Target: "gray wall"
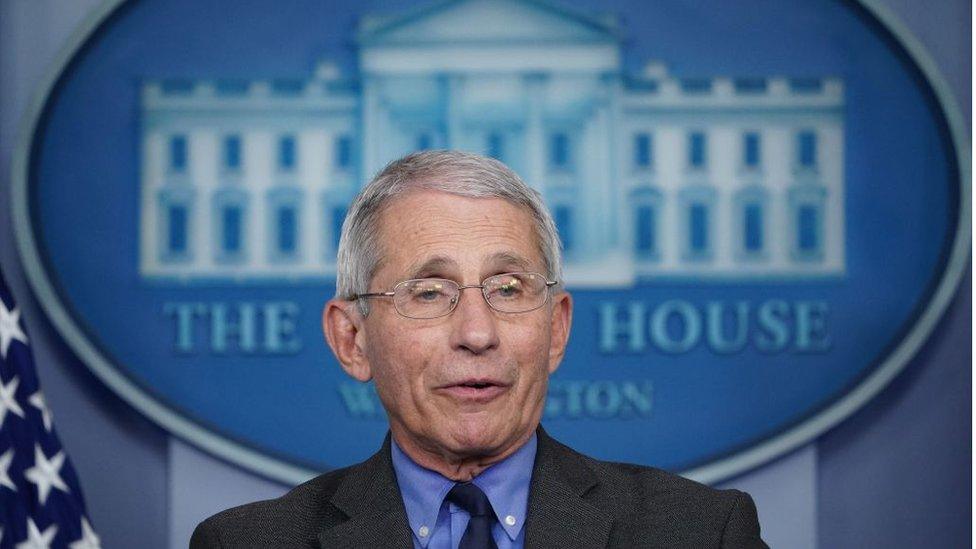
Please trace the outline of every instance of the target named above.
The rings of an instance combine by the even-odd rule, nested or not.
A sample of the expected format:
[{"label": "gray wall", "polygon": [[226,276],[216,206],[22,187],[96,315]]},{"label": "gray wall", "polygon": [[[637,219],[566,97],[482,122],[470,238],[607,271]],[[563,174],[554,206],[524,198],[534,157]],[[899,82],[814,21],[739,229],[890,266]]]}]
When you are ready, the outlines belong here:
[{"label": "gray wall", "polygon": [[[802,460],[790,455],[763,469],[771,479],[784,461],[812,462],[815,475],[815,528],[820,547],[953,547],[969,545],[971,497],[971,275],[967,275],[951,306],[933,336],[903,373],[877,398],[803,452]],[[169,477],[173,455],[168,435],[109,392],[63,344],[31,296],[17,257],[8,213],[10,161],[18,125],[35,86],[71,32],[97,0],[0,0],[0,265],[24,313],[40,375],[61,438],[78,471],[93,520],[106,547],[168,548],[172,521],[184,511],[169,507],[173,494]],[[886,0],[890,6],[925,45],[950,84],[967,120],[971,125],[971,5],[963,0],[932,2]],[[785,487],[780,497],[793,497]]]}]

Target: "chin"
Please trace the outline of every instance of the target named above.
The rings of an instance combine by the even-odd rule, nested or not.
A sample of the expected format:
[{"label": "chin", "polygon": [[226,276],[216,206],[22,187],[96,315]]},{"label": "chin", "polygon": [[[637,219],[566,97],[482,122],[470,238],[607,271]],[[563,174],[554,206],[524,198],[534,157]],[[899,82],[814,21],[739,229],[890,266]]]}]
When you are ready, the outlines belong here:
[{"label": "chin", "polygon": [[454,427],[452,437],[455,451],[459,454],[468,455],[482,455],[491,454],[498,450],[500,446],[506,442],[505,437],[496,432],[496,426],[482,422],[465,422]]}]

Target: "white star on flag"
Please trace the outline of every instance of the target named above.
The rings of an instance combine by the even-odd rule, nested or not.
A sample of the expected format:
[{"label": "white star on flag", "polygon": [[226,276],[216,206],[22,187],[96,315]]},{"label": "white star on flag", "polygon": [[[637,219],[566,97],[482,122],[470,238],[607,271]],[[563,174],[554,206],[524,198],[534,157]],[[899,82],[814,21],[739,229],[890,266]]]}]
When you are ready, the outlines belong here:
[{"label": "white star on flag", "polygon": [[0,486],[5,486],[11,490],[16,491],[16,487],[9,476],[9,470],[14,454],[14,449],[10,448],[2,455],[0,455]]},{"label": "white star on flag", "polygon": [[25,417],[24,413],[16,399],[15,394],[20,380],[15,376],[6,386],[0,379],[0,427],[2,427],[7,413],[9,411],[23,418]]},{"label": "white star on flag", "polygon": [[19,326],[19,318],[20,312],[15,306],[12,310],[8,310],[5,304],[0,299],[0,358],[6,359],[7,352],[10,344],[14,339],[20,341],[26,345],[28,341],[26,336]]},{"label": "white star on flag", "polygon": [[52,415],[49,409],[48,409],[42,392],[38,390],[38,391],[29,397],[28,402],[35,407],[38,408],[42,415],[42,420],[46,431],[50,432],[52,427]]},{"label": "white star on flag", "polygon": [[[25,335],[22,315],[0,272],[0,387],[0,541],[0,549],[49,549],[52,545],[60,549],[94,549],[100,548],[100,541],[87,519],[76,473],[54,430],[51,411],[39,384],[31,348]],[[55,489],[59,492],[55,497],[50,497]],[[44,525],[43,532],[37,525]]]},{"label": "white star on flag", "polygon": [[33,519],[28,517],[27,521],[28,533],[28,538],[24,541],[16,545],[16,549],[49,549],[57,530],[57,526],[53,524],[48,527],[44,532],[40,532]]},{"label": "white star on flag", "polygon": [[24,475],[27,480],[37,486],[39,498],[42,505],[44,505],[52,487],[54,487],[66,493],[70,491],[60,476],[60,470],[64,463],[65,459],[64,453],[60,451],[49,460],[46,457],[39,444],[35,444],[35,465],[24,471]]},{"label": "white star on flag", "polygon": [[95,533],[86,518],[81,517],[82,537],[78,540],[70,544],[70,549],[101,549],[99,537]]}]

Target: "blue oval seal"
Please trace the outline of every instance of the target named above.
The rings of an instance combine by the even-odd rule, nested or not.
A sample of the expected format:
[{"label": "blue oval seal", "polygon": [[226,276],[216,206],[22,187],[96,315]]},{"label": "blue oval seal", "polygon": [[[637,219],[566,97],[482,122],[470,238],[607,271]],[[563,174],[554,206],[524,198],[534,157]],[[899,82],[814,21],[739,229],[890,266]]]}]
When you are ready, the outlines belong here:
[{"label": "blue oval seal", "polygon": [[289,482],[369,456],[387,428],[373,388],[344,378],[319,334],[321,306],[334,292],[335,246],[348,203],[367,179],[389,160],[421,148],[461,148],[501,158],[545,195],[565,246],[566,283],[576,298],[576,321],[567,357],[550,384],[544,423],[559,438],[599,458],[655,464],[709,482],[737,473],[811,440],[872,398],[903,367],[933,329],[968,261],[970,181],[967,139],[953,100],[925,54],[893,17],[875,2],[812,2],[784,5],[748,0],[690,5],[676,1],[564,5],[528,0],[457,0],[410,7],[399,1],[373,13],[352,2],[295,2],[287,7],[148,0],[109,4],[93,15],[39,92],[15,156],[12,210],[21,256],[39,301],[72,348],[109,387],[174,434],[255,471]]}]

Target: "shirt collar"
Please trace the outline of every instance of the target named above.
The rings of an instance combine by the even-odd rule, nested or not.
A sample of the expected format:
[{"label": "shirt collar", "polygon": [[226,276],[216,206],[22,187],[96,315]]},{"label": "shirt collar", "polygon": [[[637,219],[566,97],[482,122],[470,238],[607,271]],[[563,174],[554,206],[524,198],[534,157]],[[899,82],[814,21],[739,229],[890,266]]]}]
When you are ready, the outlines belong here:
[{"label": "shirt collar", "polygon": [[[511,455],[486,469],[471,481],[485,492],[502,527],[511,540],[516,540],[527,516],[528,493],[537,447],[537,438],[534,432],[529,441]],[[445,496],[456,483],[438,473],[419,466],[393,440],[391,447],[393,467],[404,502],[409,524],[415,535],[422,526],[427,526],[432,532]]]},{"label": "shirt collar", "polygon": [[537,442],[534,432],[530,440],[510,456],[486,469],[471,481],[485,492],[501,525],[511,540],[515,541],[526,520],[529,488],[536,454]]},{"label": "shirt collar", "polygon": [[[422,467],[418,465],[400,449],[399,445],[393,440],[391,446],[393,468],[397,479],[407,515],[408,521],[414,536],[418,537],[421,527],[426,527],[432,533],[436,524],[441,505],[446,495],[454,485],[453,481],[435,472]],[[424,546],[430,536],[419,538]]]}]

